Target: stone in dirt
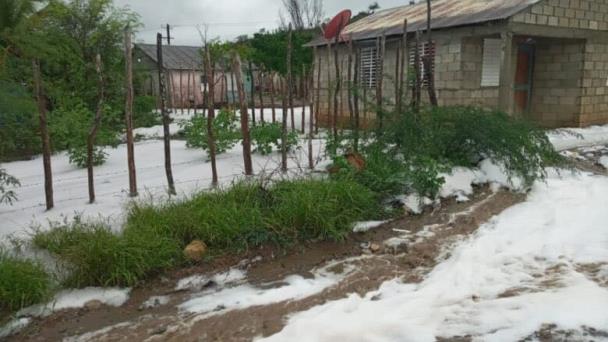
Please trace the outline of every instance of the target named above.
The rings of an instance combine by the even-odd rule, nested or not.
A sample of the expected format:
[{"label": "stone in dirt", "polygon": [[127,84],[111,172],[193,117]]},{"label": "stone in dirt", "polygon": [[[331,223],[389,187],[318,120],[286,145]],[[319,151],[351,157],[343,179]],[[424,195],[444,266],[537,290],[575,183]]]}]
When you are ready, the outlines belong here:
[{"label": "stone in dirt", "polygon": [[89,310],[96,310],[100,309],[103,305],[103,303],[99,300],[91,300],[84,304],[84,307]]},{"label": "stone in dirt", "polygon": [[198,262],[202,261],[203,257],[207,250],[207,246],[204,242],[199,240],[196,240],[192,242],[184,249],[184,254],[187,260],[191,261]]},{"label": "stone in dirt", "polygon": [[372,243],[370,246],[370,250],[374,253],[376,253],[380,252],[381,248],[382,248],[381,245],[380,245],[376,243]]}]

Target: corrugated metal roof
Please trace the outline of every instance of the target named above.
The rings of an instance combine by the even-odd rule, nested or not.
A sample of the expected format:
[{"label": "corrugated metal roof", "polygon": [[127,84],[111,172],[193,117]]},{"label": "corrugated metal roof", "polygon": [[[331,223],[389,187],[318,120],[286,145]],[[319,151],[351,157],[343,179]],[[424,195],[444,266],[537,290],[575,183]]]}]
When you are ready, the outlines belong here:
[{"label": "corrugated metal roof", "polygon": [[[438,29],[475,24],[498,20],[506,19],[542,0],[433,0],[431,4],[432,8],[432,29]],[[403,33],[403,20],[408,18],[408,32],[414,32],[418,30],[425,30],[427,25],[427,14],[426,1],[421,1],[413,5],[408,5],[379,11],[347,26],[343,34],[354,40],[363,40],[378,37],[384,33],[388,36]],[[324,38],[320,37],[307,44],[309,46],[326,44]]]},{"label": "corrugated metal roof", "polygon": [[[192,70],[193,68],[198,70],[202,69],[202,52],[200,47],[190,46],[163,45],[163,64],[166,69],[175,70]],[[155,62],[157,62],[157,47],[153,44],[136,44],[136,48],[138,48],[148,56]]]}]

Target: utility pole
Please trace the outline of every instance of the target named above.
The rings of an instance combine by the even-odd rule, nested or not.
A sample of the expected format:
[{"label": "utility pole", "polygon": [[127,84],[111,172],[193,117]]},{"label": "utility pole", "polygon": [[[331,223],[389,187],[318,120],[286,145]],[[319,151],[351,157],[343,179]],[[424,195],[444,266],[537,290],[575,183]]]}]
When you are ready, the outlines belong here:
[{"label": "utility pole", "polygon": [[167,37],[166,35],[167,41],[167,45],[171,45],[171,29],[170,24],[166,24],[166,29]]}]

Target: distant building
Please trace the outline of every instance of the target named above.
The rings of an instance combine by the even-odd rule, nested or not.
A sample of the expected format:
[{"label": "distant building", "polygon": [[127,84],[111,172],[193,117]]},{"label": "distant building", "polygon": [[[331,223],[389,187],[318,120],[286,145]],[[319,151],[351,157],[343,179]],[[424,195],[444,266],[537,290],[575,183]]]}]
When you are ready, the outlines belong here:
[{"label": "distant building", "polygon": [[[168,105],[174,108],[192,108],[195,104],[198,108],[204,106],[205,93],[207,92],[207,80],[203,68],[203,52],[201,47],[169,45],[163,45],[163,58],[164,68],[167,75]],[[157,46],[152,44],[135,44],[134,55],[134,63],[136,70],[144,71],[145,78],[141,83],[141,92],[156,96],[158,92]],[[216,76],[215,103],[219,104],[232,103],[238,101],[238,96],[235,78],[231,72],[225,72],[220,68],[216,66],[215,78]],[[251,81],[248,70],[244,70],[243,74],[246,91],[251,88]]]},{"label": "distant building", "polygon": [[[608,123],[608,1],[599,0],[432,0],[432,44],[422,44],[421,54],[432,54],[436,88],[440,105],[473,105],[501,109],[513,115],[518,115],[534,121],[545,127],[582,126]],[[361,55],[360,82],[370,96],[374,94],[378,75],[378,55],[375,41],[384,34],[387,38],[384,69],[383,95],[391,100],[395,98],[394,78],[397,50],[403,31],[403,20],[408,19],[407,33],[409,65],[414,65],[412,44],[415,32],[426,28],[426,2],[422,1],[416,4],[379,11],[348,26],[343,34],[351,39]],[[327,119],[328,111],[328,72],[334,74],[332,61],[327,60],[326,40],[318,38],[307,45],[317,47],[315,60],[321,60],[321,115]],[[339,46],[342,67],[346,65],[348,47],[343,41]],[[349,109],[343,93],[342,117],[349,117]],[[423,98],[429,98],[423,89]]]}]

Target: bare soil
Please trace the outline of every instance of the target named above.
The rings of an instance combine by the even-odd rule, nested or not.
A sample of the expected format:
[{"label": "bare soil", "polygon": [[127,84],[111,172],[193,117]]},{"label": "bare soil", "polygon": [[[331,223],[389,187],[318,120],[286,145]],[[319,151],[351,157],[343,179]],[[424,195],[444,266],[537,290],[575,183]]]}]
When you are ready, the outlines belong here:
[{"label": "bare soil", "polygon": [[[38,318],[18,334],[9,338],[8,341],[58,341],[66,339],[93,341],[250,341],[255,337],[272,335],[283,328],[285,319],[289,314],[305,310],[328,301],[343,298],[351,293],[364,294],[376,289],[385,281],[397,278],[410,282],[417,282],[440,261],[449,256],[449,248],[452,244],[473,233],[480,225],[509,207],[523,200],[525,195],[502,191],[494,193],[487,187],[477,188],[469,203],[458,203],[454,200],[444,201],[439,207],[431,208],[421,215],[404,217],[364,233],[353,233],[341,242],[317,242],[296,246],[288,250],[267,247],[240,255],[226,256],[185,269],[174,270],[133,290],[127,303],[119,308],[106,306],[61,311],[45,318]],[[340,273],[344,267],[354,266],[354,271],[350,272],[336,285],[307,298],[231,311],[206,317],[179,312],[176,306],[191,298],[194,294],[187,291],[177,293],[174,289],[177,281],[191,275],[209,275],[226,271],[234,266],[247,270],[247,280],[250,284],[259,286],[280,281],[289,275],[300,275],[308,278],[314,269],[337,260],[335,272]],[[385,247],[383,242],[394,237],[402,236],[405,231],[413,238],[406,246],[397,251]],[[150,309],[140,309],[141,304],[152,296],[169,296],[169,303]],[[380,246],[379,250],[373,252],[367,248],[371,243]],[[432,234],[419,234],[425,228]]]}]

